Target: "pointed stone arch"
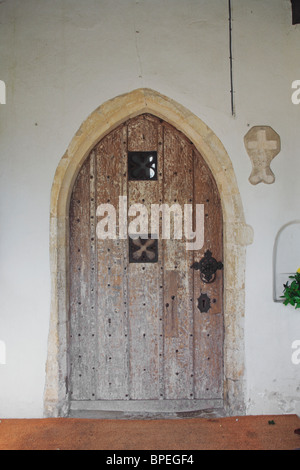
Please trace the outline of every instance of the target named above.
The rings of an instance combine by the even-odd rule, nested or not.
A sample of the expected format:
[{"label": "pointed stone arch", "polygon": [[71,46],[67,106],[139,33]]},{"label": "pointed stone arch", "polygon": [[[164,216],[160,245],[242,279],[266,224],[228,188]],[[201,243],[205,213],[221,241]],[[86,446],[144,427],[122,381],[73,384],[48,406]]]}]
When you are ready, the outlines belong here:
[{"label": "pointed stone arch", "polygon": [[182,132],[190,139],[206,161],[214,176],[221,197],[224,220],[224,314],[225,327],[224,356],[224,398],[226,415],[236,415],[245,413],[244,384],[244,336],[245,266],[246,246],[252,242],[253,234],[252,228],[246,225],[241,199],[231,161],[223,145],[211,129],[200,119],[178,103],[150,89],[139,89],[115,98],[103,104],[90,115],[77,132],[57,167],[51,193],[50,234],[51,292],[51,310],[44,401],[44,413],[46,417],[67,416],[69,403],[68,392],[68,274],[68,216],[70,197],[76,177],[85,159],[94,146],[107,134],[123,122],[142,113],[150,113],[168,122]]}]

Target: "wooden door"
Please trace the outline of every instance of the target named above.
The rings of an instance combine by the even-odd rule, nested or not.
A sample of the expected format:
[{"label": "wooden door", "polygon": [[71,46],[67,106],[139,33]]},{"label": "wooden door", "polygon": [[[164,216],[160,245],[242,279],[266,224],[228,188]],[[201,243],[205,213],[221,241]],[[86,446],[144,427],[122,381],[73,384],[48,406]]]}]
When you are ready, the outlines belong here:
[{"label": "wooden door", "polygon": [[[148,113],[129,120],[110,133],[97,144],[84,163],[74,185],[70,205],[70,322],[69,355],[70,360],[69,389],[72,410],[108,410],[145,413],[174,413],[221,408],[223,403],[223,273],[221,264],[216,265],[218,270],[210,275],[205,270],[223,259],[222,213],[219,195],[214,179],[207,165],[192,143],[181,133],[165,122]],[[124,217],[129,228],[134,219],[133,204],[142,204],[148,211],[150,224],[153,204],[177,205],[183,209],[185,205],[193,205],[195,215],[196,204],[204,206],[204,246],[199,250],[187,250],[186,238],[174,239],[172,229],[170,239],[163,239],[162,233],[155,233],[157,238],[142,239],[150,233],[141,233],[140,238],[133,240],[124,233]],[[103,203],[116,208],[116,238],[99,239],[98,224],[105,219],[114,222],[114,215],[99,217],[99,208]],[[162,231],[162,225],[155,227],[158,232]],[[198,269],[202,260],[202,270]]]}]

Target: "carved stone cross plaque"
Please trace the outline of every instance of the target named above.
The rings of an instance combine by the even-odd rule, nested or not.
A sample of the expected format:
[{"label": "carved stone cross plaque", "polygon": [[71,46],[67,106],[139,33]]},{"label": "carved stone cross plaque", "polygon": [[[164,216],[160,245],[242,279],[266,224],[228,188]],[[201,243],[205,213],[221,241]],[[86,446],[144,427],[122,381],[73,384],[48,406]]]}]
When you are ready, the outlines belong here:
[{"label": "carved stone cross plaque", "polygon": [[281,149],[280,137],[270,126],[253,126],[244,137],[244,143],[252,164],[252,171],[249,180],[251,184],[255,185],[261,182],[268,184],[274,183],[275,177],[270,167],[271,161],[277,156]]}]

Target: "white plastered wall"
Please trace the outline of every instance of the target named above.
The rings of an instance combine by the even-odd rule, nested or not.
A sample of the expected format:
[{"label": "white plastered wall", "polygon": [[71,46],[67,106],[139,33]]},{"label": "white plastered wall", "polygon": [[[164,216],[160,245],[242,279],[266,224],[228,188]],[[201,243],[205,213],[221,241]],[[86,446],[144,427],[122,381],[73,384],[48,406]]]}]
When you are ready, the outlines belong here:
[{"label": "white plastered wall", "polygon": [[[6,357],[5,364],[0,364],[0,417],[5,418],[42,417],[50,310],[49,222],[51,188],[55,172],[60,160],[80,125],[96,107],[116,96],[141,87],[156,90],[183,105],[208,125],[223,143],[233,164],[244,208],[246,223],[254,228],[254,244],[247,248],[245,339],[247,410],[249,414],[276,413],[300,413],[300,366],[292,363],[292,343],[300,337],[300,313],[272,301],[272,255],[276,234],[284,224],[299,218],[300,187],[297,183],[300,170],[299,143],[300,106],[293,105],[291,99],[291,82],[300,78],[300,26],[292,26],[290,0],[233,0],[233,63],[236,117],[231,116],[230,99],[227,0],[50,0],[7,0],[0,3],[0,79],[6,83],[6,105],[0,105],[0,227],[0,289],[1,293],[0,340],[5,343]],[[271,125],[281,138],[282,150],[271,165],[277,179],[274,184],[252,186],[248,181],[251,165],[243,144],[243,136],[253,125]],[[300,265],[300,260],[295,260],[295,271]]]}]

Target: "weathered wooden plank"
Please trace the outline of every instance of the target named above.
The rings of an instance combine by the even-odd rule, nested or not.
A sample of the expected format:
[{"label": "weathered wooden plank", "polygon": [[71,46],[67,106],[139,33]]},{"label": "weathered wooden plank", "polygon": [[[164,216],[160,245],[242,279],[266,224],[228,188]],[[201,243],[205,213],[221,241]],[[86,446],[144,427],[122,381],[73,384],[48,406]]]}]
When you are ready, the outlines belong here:
[{"label": "weathered wooden plank", "polygon": [[153,151],[157,150],[158,146],[158,128],[159,120],[153,116],[148,114],[144,114],[132,119],[128,121],[128,151]]},{"label": "weathered wooden plank", "polygon": [[[193,398],[193,304],[191,300],[193,293],[193,280],[190,274],[190,266],[193,259],[191,252],[187,251],[184,238],[178,240],[174,239],[174,233],[171,229],[171,240],[165,240],[164,262],[165,266],[164,278],[165,336],[165,395],[166,399]],[[170,207],[177,204],[181,211],[183,228],[183,212],[184,204],[190,203],[193,197],[193,164],[191,147],[188,141],[178,131],[164,124],[164,203]],[[170,335],[169,327],[170,322],[170,314],[173,327]]]},{"label": "weathered wooden plank", "polygon": [[[159,234],[157,234],[158,240],[157,239],[160,264],[158,267],[158,281],[159,286],[157,299],[159,316],[158,333],[158,349],[159,387],[159,396],[160,400],[164,399],[165,395],[164,354],[164,277],[164,242]],[[164,140],[164,129],[161,122],[156,125],[158,125],[158,135],[157,137],[158,141],[157,152],[158,174],[158,192],[159,198],[158,202],[160,205],[163,201],[164,181],[164,148],[163,144]]]},{"label": "weathered wooden plank", "polygon": [[[194,271],[194,292],[195,320],[195,398],[220,398],[223,394],[223,383],[222,379],[223,373],[223,271],[217,271],[216,280],[210,284],[205,283],[201,280],[199,271]],[[205,212],[205,224],[204,228],[205,236],[205,241],[203,249],[194,253],[195,260],[199,261],[204,255],[206,250],[210,250],[217,261],[223,261],[223,226],[221,204],[215,181],[207,165],[200,154],[195,151],[195,166],[194,170],[195,180],[195,203],[204,204]],[[211,302],[211,307],[207,313],[201,313],[197,307],[198,299],[201,294],[207,294]]]},{"label": "weathered wooden plank", "polygon": [[152,413],[156,412],[169,413],[181,411],[182,412],[197,411],[215,408],[222,408],[222,400],[192,400],[188,399],[184,400],[133,400],[127,401],[124,405],[124,401],[119,400],[91,401],[75,401],[71,402],[71,410],[74,411],[84,410],[89,411],[121,411],[145,413]]},{"label": "weathered wooden plank", "polygon": [[164,327],[164,334],[165,338],[174,338],[178,337],[179,333],[179,320],[178,299],[179,279],[179,275],[177,271],[169,271],[165,276],[165,280],[164,289],[165,295],[164,299],[166,303],[165,304]]},{"label": "weathered wooden plank", "polygon": [[90,271],[90,288],[86,295],[89,296],[89,309],[85,313],[85,321],[88,326],[88,333],[86,339],[86,359],[89,366],[89,372],[90,378],[89,387],[87,391],[91,400],[96,400],[97,372],[94,366],[97,362],[98,354],[96,329],[97,321],[97,259],[96,220],[96,203],[95,199],[96,185],[96,181],[97,177],[96,172],[96,161],[95,152],[92,151],[89,158],[90,164],[90,185],[89,189],[90,221],[90,263],[89,267]]},{"label": "weathered wooden plank", "polygon": [[92,399],[92,376],[90,366],[90,351],[87,346],[89,342],[91,334],[91,325],[89,321],[90,303],[90,285],[91,281],[90,272],[91,259],[90,244],[90,203],[89,199],[90,179],[90,162],[88,158],[82,168],[75,184],[71,201],[70,210],[70,272],[72,274],[70,281],[70,308],[71,312],[70,319],[70,351],[71,355],[70,366],[70,386],[73,399]]},{"label": "weathered wooden plank", "polygon": [[[128,399],[128,370],[127,347],[128,338],[127,331],[127,318],[126,301],[124,302],[124,286],[126,279],[127,259],[123,257],[125,249],[123,240],[113,239],[101,239],[97,239],[97,295],[98,323],[97,327],[98,349],[98,362],[96,366],[98,379],[97,388],[97,399]],[[122,125],[101,141],[96,149],[97,180],[96,187],[96,203],[98,208],[101,204],[108,204],[115,209],[117,214],[119,203],[119,196],[123,195],[126,178],[124,174],[124,155],[126,155],[126,141]],[[98,217],[98,223],[102,219]]]},{"label": "weathered wooden plank", "polygon": [[[131,399],[159,399],[160,395],[159,364],[160,344],[159,340],[161,311],[160,300],[161,253],[159,253],[158,263],[130,263],[128,267],[128,301],[130,325],[130,376],[131,380],[130,393]],[[128,151],[158,151],[158,120],[147,116],[141,116],[130,121],[128,125]],[[151,203],[158,203],[161,197],[159,189],[160,185],[158,181],[128,181],[128,205],[143,204],[147,209],[150,215]]]}]

